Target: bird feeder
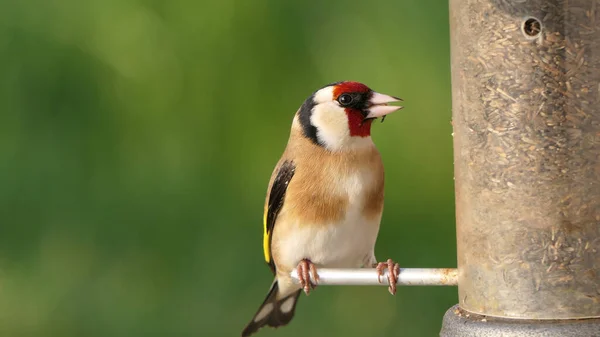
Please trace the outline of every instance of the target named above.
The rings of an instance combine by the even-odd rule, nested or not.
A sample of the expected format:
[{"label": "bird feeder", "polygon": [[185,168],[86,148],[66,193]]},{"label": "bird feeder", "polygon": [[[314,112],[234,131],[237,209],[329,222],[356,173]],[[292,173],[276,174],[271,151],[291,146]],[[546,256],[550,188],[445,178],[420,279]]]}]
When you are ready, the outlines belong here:
[{"label": "bird feeder", "polygon": [[600,0],[450,0],[450,11],[455,181],[456,202],[459,306],[450,309],[445,316],[441,334],[446,337],[463,336],[518,336],[526,331],[534,336],[600,336]]}]

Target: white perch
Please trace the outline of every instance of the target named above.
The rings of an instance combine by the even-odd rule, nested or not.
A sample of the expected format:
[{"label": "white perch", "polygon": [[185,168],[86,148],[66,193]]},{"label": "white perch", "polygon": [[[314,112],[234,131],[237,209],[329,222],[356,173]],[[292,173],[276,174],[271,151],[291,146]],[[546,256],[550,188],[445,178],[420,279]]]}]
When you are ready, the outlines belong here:
[{"label": "white perch", "polygon": [[[317,273],[320,279],[317,285],[388,285],[388,281],[387,276],[388,272],[386,268],[381,279],[381,283],[378,282],[377,271],[373,268],[349,269],[337,269],[317,268]],[[401,268],[397,283],[400,286],[456,286],[458,283],[458,273],[456,268]],[[295,283],[299,283],[297,271],[293,269],[291,276]]]}]

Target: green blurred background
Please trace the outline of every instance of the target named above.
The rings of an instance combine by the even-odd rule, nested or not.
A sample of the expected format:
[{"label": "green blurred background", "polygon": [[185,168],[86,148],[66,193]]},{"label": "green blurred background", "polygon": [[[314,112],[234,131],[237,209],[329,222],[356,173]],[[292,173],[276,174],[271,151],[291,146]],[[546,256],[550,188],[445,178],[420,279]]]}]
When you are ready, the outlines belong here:
[{"label": "green blurred background", "polygon": [[[386,170],[386,206],[376,252],[380,261],[392,256],[404,267],[455,267],[455,256],[448,17],[446,0],[372,1],[368,2],[125,0],[0,1],[0,335],[9,336],[238,336],[263,299],[273,279],[262,254],[262,210],[269,176],[286,143],[292,116],[305,98],[322,85],[339,80],[358,80],[381,92],[403,97],[406,109],[374,125],[373,136],[383,157]],[[384,287],[321,287],[309,297],[302,297],[294,321],[284,329],[262,329],[257,336],[436,336],[445,310],[457,301],[456,288],[402,287],[393,298]]]}]

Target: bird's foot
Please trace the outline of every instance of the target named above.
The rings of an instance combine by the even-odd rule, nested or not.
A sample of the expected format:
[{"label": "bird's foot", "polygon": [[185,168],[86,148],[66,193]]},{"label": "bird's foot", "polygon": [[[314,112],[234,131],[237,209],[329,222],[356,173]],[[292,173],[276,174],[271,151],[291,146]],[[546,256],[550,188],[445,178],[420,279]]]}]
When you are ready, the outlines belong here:
[{"label": "bird's foot", "polygon": [[388,289],[391,294],[394,295],[396,294],[396,285],[400,271],[399,264],[394,262],[392,259],[389,259],[385,262],[380,262],[374,265],[377,271],[379,283],[382,283],[381,278],[383,275],[385,269],[388,269],[388,281],[389,285]]},{"label": "bird's foot", "polygon": [[317,273],[316,267],[309,259],[304,259],[300,261],[297,267],[297,272],[301,287],[308,296],[312,289],[315,289],[319,281],[319,277]]}]

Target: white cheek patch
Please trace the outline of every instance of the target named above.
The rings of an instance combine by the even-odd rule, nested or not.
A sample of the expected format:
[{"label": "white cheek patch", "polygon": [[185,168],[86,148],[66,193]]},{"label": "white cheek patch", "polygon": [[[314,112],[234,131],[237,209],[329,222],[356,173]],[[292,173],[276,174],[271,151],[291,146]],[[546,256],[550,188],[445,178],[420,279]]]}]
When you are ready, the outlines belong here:
[{"label": "white cheek patch", "polygon": [[311,116],[311,124],[317,128],[317,137],[321,143],[331,150],[336,150],[341,148],[347,141],[350,137],[347,114],[346,116],[344,109],[331,102],[328,103],[321,103],[315,107]]},{"label": "white cheek patch", "polygon": [[272,311],[274,307],[273,303],[268,303],[264,305],[256,316],[254,320],[256,322],[260,321],[269,315]]},{"label": "white cheek patch", "polygon": [[296,300],[294,296],[292,296],[286,300],[281,304],[280,309],[283,313],[289,313],[293,308]]}]

